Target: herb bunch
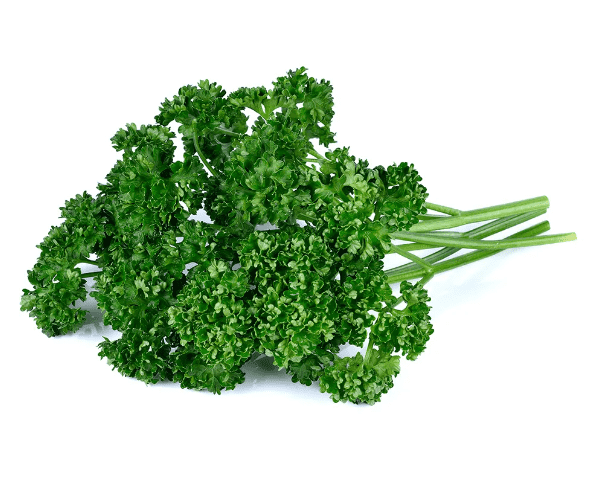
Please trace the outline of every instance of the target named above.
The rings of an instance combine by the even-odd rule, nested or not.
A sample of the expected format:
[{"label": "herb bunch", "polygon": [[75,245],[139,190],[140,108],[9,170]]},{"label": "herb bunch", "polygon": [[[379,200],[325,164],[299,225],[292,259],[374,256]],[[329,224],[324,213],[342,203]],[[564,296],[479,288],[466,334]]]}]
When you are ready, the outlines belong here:
[{"label": "herb bunch", "polygon": [[[408,163],[371,167],[367,161],[352,156],[348,148],[332,147],[333,96],[330,82],[309,77],[303,67],[275,80],[272,87],[241,88],[229,94],[208,80],[180,88],[177,95],[163,102],[153,124],[139,126],[128,124],[111,138],[114,148],[122,154],[94,196],[84,192],[67,201],[61,210],[64,223],[52,228],[40,245],[40,258],[27,275],[32,289],[24,289],[21,304],[48,337],[75,332],[85,321],[85,312],[75,304],[86,299],[85,280],[95,278],[92,294],[103,313],[104,323],[123,333],[120,338],[99,343],[99,355],[122,374],[147,382],[176,381],[181,387],[220,393],[245,381],[242,366],[255,354],[270,356],[276,366],[292,376],[292,381],[310,385],[315,382],[335,401],[375,404],[389,390],[400,369],[400,357],[414,361],[424,350],[433,330],[426,284],[435,274],[484,258],[508,248],[575,240],[575,234],[543,236],[550,226],[545,221],[500,241],[484,239],[545,213],[549,199],[541,197],[467,212],[427,202],[428,194],[415,167]],[[384,257],[392,252],[404,256],[409,262],[394,269],[384,268]],[[174,160],[176,131],[185,150],[182,160]],[[341,354],[346,344],[362,348],[354,357]],[[449,229],[485,221],[480,227],[464,232]],[[212,223],[195,219],[198,211],[205,210]],[[80,264],[95,264],[96,271],[83,273]],[[429,256],[417,257],[414,251],[435,249]],[[463,255],[452,257],[461,248],[474,249]],[[257,116],[250,128],[247,123],[250,115]]]}]

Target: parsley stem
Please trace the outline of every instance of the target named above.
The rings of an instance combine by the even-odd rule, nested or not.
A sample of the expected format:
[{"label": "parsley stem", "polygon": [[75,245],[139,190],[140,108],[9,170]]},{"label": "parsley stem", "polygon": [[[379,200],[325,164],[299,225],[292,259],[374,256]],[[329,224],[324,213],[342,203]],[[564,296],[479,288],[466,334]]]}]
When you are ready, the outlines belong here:
[{"label": "parsley stem", "polygon": [[517,248],[556,243],[576,240],[576,233],[568,233],[542,236],[520,237],[513,240],[480,240],[474,239],[454,238],[435,234],[419,233],[411,233],[405,232],[400,234],[398,239],[407,241],[427,243],[439,247],[452,247],[491,250],[500,249]]},{"label": "parsley stem", "polygon": [[193,135],[193,140],[195,148],[196,151],[200,159],[206,168],[210,171],[212,175],[217,177],[218,175],[211,167],[208,162],[207,159],[202,152],[198,144],[198,139],[196,131]]},{"label": "parsley stem", "polygon": [[[491,236],[537,217],[545,213],[547,210],[542,210],[496,220],[474,229],[463,233],[452,233],[465,237],[478,239],[482,239]],[[455,247],[445,247],[423,258],[428,264],[432,264],[444,259],[457,252],[462,249]],[[416,268],[418,266],[414,263],[410,263],[385,271],[388,277],[398,273]],[[406,244],[401,244],[400,248],[409,251],[414,250],[436,248],[431,246],[417,243],[410,243]],[[388,253],[394,253],[391,249]]]},{"label": "parsley stem", "polygon": [[95,272],[91,272],[85,273],[81,275],[83,278],[87,278],[94,277],[98,275],[102,274],[103,271],[97,271]]},{"label": "parsley stem", "polygon": [[428,272],[432,272],[432,266],[423,259],[413,254],[408,251],[403,249],[396,245],[395,247],[394,245],[391,252],[396,253],[410,260],[417,265],[423,268]]},{"label": "parsley stem", "polygon": [[225,128],[218,127],[214,129],[222,134],[231,136],[236,137],[240,137],[244,136],[244,135],[240,133],[234,132],[230,130],[225,129]]},{"label": "parsley stem", "polygon": [[436,273],[434,272],[430,273],[432,274],[428,274],[421,279],[418,283],[422,286],[423,286],[427,283],[433,278]]},{"label": "parsley stem", "polygon": [[369,338],[368,346],[367,347],[364,358],[363,363],[367,365],[369,360],[372,353],[374,342]]},{"label": "parsley stem", "polygon": [[458,216],[462,214],[462,211],[452,208],[428,202],[425,202],[425,206],[429,209],[438,212],[454,216]]},{"label": "parsley stem", "polygon": [[309,148],[309,152],[317,158],[323,161],[328,161],[328,159],[316,151],[311,143]]},{"label": "parsley stem", "polygon": [[485,221],[528,212],[547,209],[550,205],[547,196],[538,197],[484,208],[465,211],[461,211],[461,214],[432,220],[425,220],[412,226],[408,231],[412,233],[421,233],[460,226],[471,223]]},{"label": "parsley stem", "polygon": [[[476,250],[460,256],[452,258],[432,266],[432,275],[447,271],[494,255],[502,251],[502,248],[497,250]],[[548,220],[538,224],[507,237],[507,239],[516,239],[539,238],[535,236],[550,230]],[[391,284],[413,279],[426,277],[430,274],[420,269],[414,269],[410,271],[403,271],[388,277],[388,282]]]},{"label": "parsley stem", "polygon": [[419,214],[417,219],[421,221],[428,220],[443,219],[449,216],[441,215],[423,214]]},{"label": "parsley stem", "polygon": [[87,258],[81,257],[78,261],[77,263],[82,263],[94,265],[97,265],[97,261],[91,260]]}]

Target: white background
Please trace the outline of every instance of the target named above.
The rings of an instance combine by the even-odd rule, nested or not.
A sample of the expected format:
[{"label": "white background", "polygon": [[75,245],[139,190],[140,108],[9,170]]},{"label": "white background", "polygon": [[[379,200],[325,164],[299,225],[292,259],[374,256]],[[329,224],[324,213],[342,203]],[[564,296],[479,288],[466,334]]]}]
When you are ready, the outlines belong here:
[{"label": "white background", "polygon": [[[593,1],[369,2],[173,2],[5,2],[0,12],[2,122],[0,132],[2,175],[2,291],[0,494],[7,496],[53,495],[281,495],[528,496],[596,496],[594,261],[593,171],[596,164],[596,45]],[[416,163],[434,202],[469,209],[543,195],[552,200],[548,216],[554,233],[577,231],[577,242],[512,251],[435,278],[429,285],[435,333],[426,352],[415,362],[404,361],[395,388],[374,407],[334,404],[316,388],[292,384],[289,377],[263,363],[248,365],[246,383],[220,396],[180,389],[170,384],[151,386],[121,376],[97,358],[97,342],[116,333],[102,326],[96,310],[79,334],[48,340],[18,306],[27,271],[36,261],[38,244],[58,218],[63,201],[85,190],[93,194],[118,157],[108,140],[122,125],[151,123],[163,98],[173,96],[179,87],[209,78],[231,91],[240,86],[267,85],[277,77],[304,64],[316,79],[329,79],[334,86],[337,141],[374,165],[405,161]]]}]

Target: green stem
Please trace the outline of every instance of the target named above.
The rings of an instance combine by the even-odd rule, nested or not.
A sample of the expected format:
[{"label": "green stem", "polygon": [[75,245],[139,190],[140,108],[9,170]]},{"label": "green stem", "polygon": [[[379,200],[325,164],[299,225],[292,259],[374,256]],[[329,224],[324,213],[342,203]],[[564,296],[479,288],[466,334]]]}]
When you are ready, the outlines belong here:
[{"label": "green stem", "polygon": [[458,216],[462,214],[462,211],[452,208],[428,202],[425,202],[425,206],[429,209],[434,211],[453,216]]},{"label": "green stem", "polygon": [[[481,239],[492,235],[517,225],[546,213],[546,210],[541,210],[515,216],[510,216],[496,220],[469,231],[462,233],[464,236]],[[416,243],[410,243],[400,244],[400,248],[409,251],[433,249],[437,248],[436,245],[414,242]],[[449,250],[454,250],[456,253],[460,248],[449,248]],[[392,253],[391,249],[388,253]]]},{"label": "green stem", "polygon": [[[432,275],[433,275],[453,269],[494,255],[502,251],[503,249],[497,250],[476,250],[464,255],[453,258],[443,262],[433,265]],[[534,237],[551,229],[548,220],[538,224],[507,237],[507,239],[517,239],[530,237]],[[429,273],[420,269],[414,269],[410,271],[403,271],[398,274],[395,274],[388,277],[388,282],[391,284],[412,279],[429,277]]]},{"label": "green stem", "polygon": [[428,274],[421,279],[418,283],[419,284],[422,286],[423,286],[427,283],[433,278],[436,273],[434,272],[430,274]]},{"label": "green stem", "polygon": [[410,260],[415,264],[423,268],[428,272],[432,272],[432,266],[423,259],[415,255],[410,253],[406,250],[401,249],[399,246],[393,246],[392,251],[394,253],[396,253]]},{"label": "green stem", "polygon": [[82,277],[85,278],[95,277],[96,276],[102,274],[102,271],[97,271],[95,272],[90,272],[82,274]]},{"label": "green stem", "polygon": [[552,235],[516,238],[515,240],[482,240],[458,238],[454,238],[443,236],[424,233],[412,233],[404,232],[399,235],[399,239],[406,241],[427,243],[439,247],[450,247],[492,250],[526,247],[571,241],[576,240],[576,233],[568,233]]},{"label": "green stem", "polygon": [[459,238],[464,237],[465,232],[445,231],[431,231],[433,232],[424,233],[424,235],[430,235],[449,238]]},{"label": "green stem", "polygon": [[[542,210],[496,220],[474,229],[466,232],[456,234],[469,238],[482,239],[491,236],[525,222],[544,214],[547,210]],[[432,264],[444,259],[457,252],[462,249],[455,247],[446,247],[431,254],[423,258],[425,262]],[[410,263],[385,271],[389,277],[402,271],[407,271],[415,268],[416,264]],[[399,245],[404,250],[418,250],[417,246],[423,244],[412,243]],[[436,248],[427,245],[423,248]],[[391,249],[388,253],[392,253]]]},{"label": "green stem", "polygon": [[312,145],[311,143],[311,145],[309,148],[310,153],[316,157],[317,158],[323,161],[328,161],[328,159],[316,151]]},{"label": "green stem", "polygon": [[[413,242],[411,243],[407,243],[399,244],[399,247],[403,250],[410,252],[414,251],[423,250],[435,249],[438,247],[435,245],[426,244],[424,243]],[[393,253],[394,249],[392,248],[386,253],[388,254]]]},{"label": "green stem", "polygon": [[198,137],[196,131],[193,135],[193,140],[195,148],[200,159],[203,163],[206,168],[210,171],[212,175],[217,177],[218,175],[212,168],[209,164],[206,157],[203,154],[198,144]]},{"label": "green stem", "polygon": [[97,265],[97,261],[92,260],[82,257],[78,260],[77,264],[78,263],[82,263],[94,265]]},{"label": "green stem", "polygon": [[373,347],[373,341],[369,339],[369,340],[365,355],[363,362],[364,364],[368,364],[368,361],[372,353]]},{"label": "green stem", "polygon": [[240,137],[244,136],[243,134],[235,132],[220,127],[216,127],[215,130],[222,134],[231,136],[236,137]]},{"label": "green stem", "polygon": [[418,220],[422,221],[429,220],[444,219],[450,216],[441,215],[423,214],[419,214],[418,216]]},{"label": "green stem", "polygon": [[[467,224],[495,219],[513,215],[526,213],[537,210],[543,210],[549,208],[549,202],[547,196],[543,196],[530,199],[478,209],[461,212],[460,215],[447,217],[433,220],[426,220],[412,226],[408,231],[412,233],[416,232],[421,233],[460,226]],[[397,231],[395,235],[400,234]]]}]

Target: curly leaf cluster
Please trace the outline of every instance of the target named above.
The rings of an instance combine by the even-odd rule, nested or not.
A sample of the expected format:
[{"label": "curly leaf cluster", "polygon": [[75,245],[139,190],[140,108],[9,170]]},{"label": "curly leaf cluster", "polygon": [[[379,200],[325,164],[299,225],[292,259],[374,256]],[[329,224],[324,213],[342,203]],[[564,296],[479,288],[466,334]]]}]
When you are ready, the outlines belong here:
[{"label": "curly leaf cluster", "polygon": [[334,259],[321,237],[307,229],[301,230],[295,228],[282,233],[268,232],[254,232],[247,240],[242,253],[241,261],[255,287],[255,294],[252,303],[256,319],[254,330],[262,352],[273,357],[278,367],[287,367],[313,353],[316,347],[333,337],[332,331],[337,318],[335,296],[330,285]]},{"label": "curly leaf cluster", "polygon": [[86,301],[87,293],[79,264],[87,262],[90,255],[96,252],[103,240],[103,224],[100,213],[102,204],[85,192],[69,200],[61,210],[65,220],[62,225],[52,228],[39,246],[41,253],[36,264],[28,273],[29,282],[35,289],[24,289],[21,301],[21,310],[28,311],[31,317],[35,318],[37,326],[49,337],[66,334],[79,328],[85,321],[86,311],[73,307],[77,300]]},{"label": "curly leaf cluster", "polygon": [[[149,383],[174,380],[182,387],[220,393],[244,382],[243,367],[253,354],[266,354],[295,381],[309,386],[315,383],[335,401],[375,404],[391,386],[399,370],[399,354],[414,360],[424,349],[431,331],[427,294],[422,287],[402,283],[401,292],[406,305],[401,309],[384,272],[383,258],[391,248],[391,233],[411,228],[425,212],[426,190],[412,164],[371,167],[367,161],[354,157],[346,147],[317,151],[334,143],[332,86],[325,80],[316,80],[302,67],[274,80],[271,87],[240,88],[229,94],[218,84],[207,80],[180,88],[176,95],[163,101],[153,124],[123,126],[111,139],[114,149],[121,154],[94,196],[84,193],[68,201],[62,209],[63,224],[53,228],[40,245],[41,255],[28,276],[33,289],[25,289],[20,306],[31,314],[47,336],[76,332],[86,316],[76,303],[86,298],[85,279],[94,276],[93,295],[103,313],[104,323],[121,332],[120,338],[99,343],[99,355],[121,374]],[[368,338],[367,354],[340,358],[342,346],[363,346]],[[175,160],[175,137],[182,138],[183,160]],[[194,217],[203,210],[213,222],[200,222]],[[96,265],[91,273],[81,273],[80,263]]]},{"label": "curly leaf cluster", "polygon": [[400,352],[409,360],[414,360],[425,350],[426,344],[434,330],[430,318],[430,307],[427,303],[430,299],[426,290],[419,284],[415,284],[405,281],[401,283],[400,289],[403,300],[406,304],[405,308],[399,309],[388,307],[383,310],[371,331],[371,340],[386,350]]},{"label": "curly leaf cluster", "polygon": [[[254,317],[249,306],[250,302],[244,298],[249,290],[249,282],[246,272],[241,268],[233,272],[228,262],[212,259],[193,267],[183,289],[178,295],[176,303],[168,309],[168,323],[178,335],[180,346],[175,355],[180,359],[176,362],[175,375],[182,377],[188,375],[195,382],[194,387],[198,386],[199,379],[193,369],[197,363],[193,360],[190,364],[184,361],[190,350],[192,355],[199,355],[206,371],[212,371],[216,365],[229,372],[237,371],[232,377],[237,379],[240,374],[240,368],[250,357],[254,349],[254,340],[252,332]],[[205,386],[209,391],[212,380],[210,376]],[[234,387],[228,383],[227,388]],[[186,370],[183,364],[191,369]]]},{"label": "curly leaf cluster", "polygon": [[321,392],[328,392],[334,402],[340,402],[366,403],[372,405],[381,400],[381,395],[388,392],[393,386],[393,379],[399,372],[399,356],[393,356],[389,354],[384,354],[374,349],[370,356],[363,358],[359,352],[353,357],[337,358],[332,366],[325,369],[320,381]]}]

